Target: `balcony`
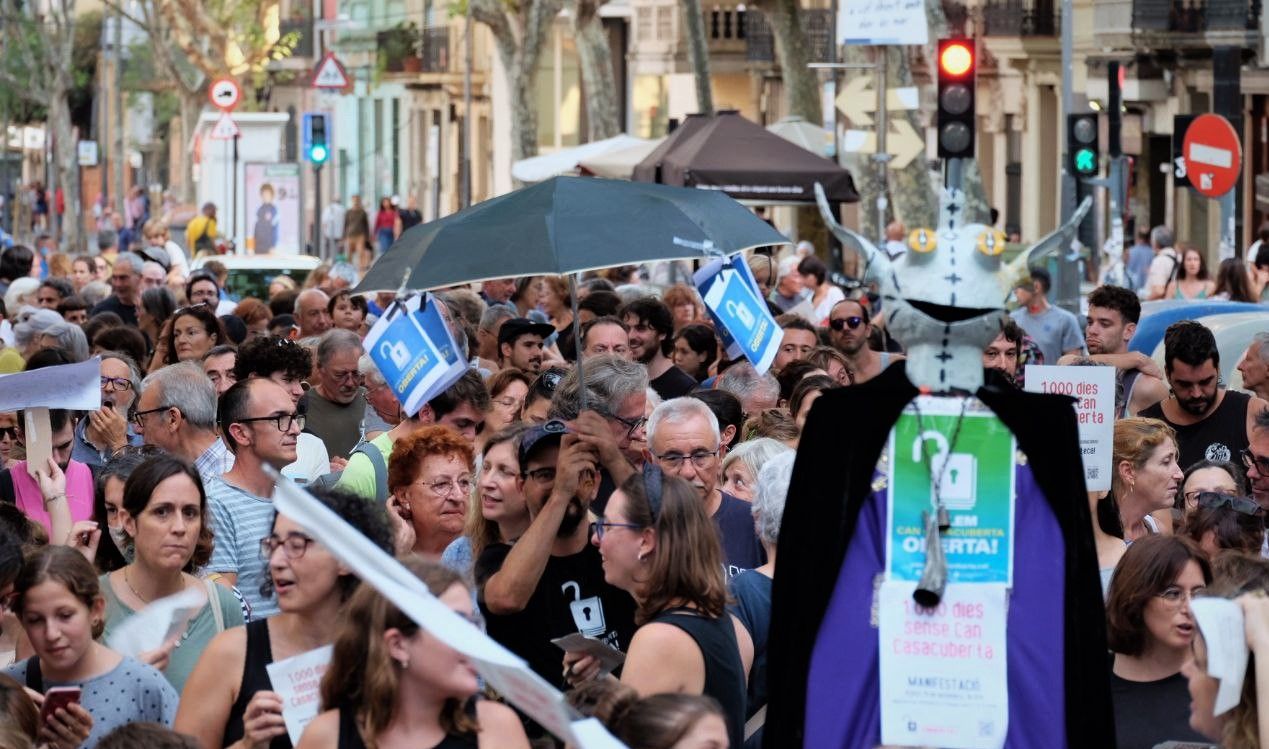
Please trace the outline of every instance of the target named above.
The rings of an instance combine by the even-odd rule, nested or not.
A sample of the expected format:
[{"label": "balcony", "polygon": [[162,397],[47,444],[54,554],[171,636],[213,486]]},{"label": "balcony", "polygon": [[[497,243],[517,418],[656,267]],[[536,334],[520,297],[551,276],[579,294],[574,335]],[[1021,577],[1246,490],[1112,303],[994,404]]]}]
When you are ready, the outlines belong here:
[{"label": "balcony", "polygon": [[1262,2],[1258,0],[1136,0],[1133,4],[1133,28],[1142,31],[1176,32],[1183,33],[1202,33],[1210,31],[1239,31],[1254,30],[1258,28]]},{"label": "balcony", "polygon": [[1215,46],[1237,46],[1257,53],[1264,59],[1264,39],[1261,29],[1263,22],[1261,0],[1098,0],[1094,7],[1095,44],[1109,50],[1158,51],[1172,54],[1205,53]]},{"label": "balcony", "polygon": [[[803,8],[800,12],[807,36],[809,58],[813,61],[825,61],[833,59],[833,21],[830,9],[809,9]],[[763,14],[757,11],[750,10],[745,13],[745,26],[744,35],[747,61],[763,63],[775,63],[774,35]]]},{"label": "balcony", "polygon": [[421,30],[411,21],[376,33],[379,63],[384,73],[443,73],[449,71],[450,51],[448,26],[427,27]]},{"label": "balcony", "polygon": [[312,58],[315,53],[315,34],[312,19],[303,17],[281,21],[279,25],[280,38],[285,38],[290,34],[294,34],[295,46],[290,57],[295,58]]},{"label": "balcony", "polygon": [[1052,37],[1060,34],[1060,17],[1054,0],[987,0],[981,7],[982,28],[985,36],[1040,37]]}]

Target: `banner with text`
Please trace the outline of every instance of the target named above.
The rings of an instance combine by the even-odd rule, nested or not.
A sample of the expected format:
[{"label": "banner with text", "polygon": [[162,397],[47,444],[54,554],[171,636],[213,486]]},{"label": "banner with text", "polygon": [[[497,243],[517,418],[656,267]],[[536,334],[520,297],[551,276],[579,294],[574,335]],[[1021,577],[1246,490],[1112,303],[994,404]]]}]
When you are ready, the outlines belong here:
[{"label": "banner with text", "polygon": [[1111,487],[1113,439],[1116,399],[1116,369],[1111,366],[1071,366],[1031,365],[1026,368],[1025,389],[1032,392],[1061,394],[1073,397],[1079,432],[1080,450],[1084,468],[1087,491],[1108,491]]},{"label": "banner with text", "polygon": [[371,329],[363,341],[363,348],[377,366],[407,415],[413,416],[431,399],[445,390],[465,373],[467,366],[448,326],[437,308],[438,303],[430,296],[416,295],[390,306]]},{"label": "banner with text", "polygon": [[293,745],[298,745],[305,727],[318,715],[321,704],[320,693],[321,680],[332,657],[333,646],[326,645],[265,666],[273,689],[281,698],[283,705],[282,712],[288,735]]}]

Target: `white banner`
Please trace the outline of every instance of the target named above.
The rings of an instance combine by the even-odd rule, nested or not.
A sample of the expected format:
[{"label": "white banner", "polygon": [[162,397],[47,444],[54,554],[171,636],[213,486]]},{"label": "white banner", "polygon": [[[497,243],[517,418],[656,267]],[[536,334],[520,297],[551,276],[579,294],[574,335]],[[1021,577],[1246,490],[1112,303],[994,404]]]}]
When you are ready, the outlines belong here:
[{"label": "white banner", "polygon": [[0,376],[0,413],[38,407],[77,410],[94,411],[101,408],[100,370],[100,357],[94,357],[86,361]]},{"label": "white banner", "polygon": [[321,681],[333,654],[333,646],[326,645],[265,666],[274,692],[281,697],[283,705],[282,712],[289,737],[293,745],[297,745],[305,728],[318,714],[321,706],[320,691]]},{"label": "white banner", "polygon": [[1030,365],[1026,367],[1025,389],[1032,392],[1061,394],[1073,397],[1079,432],[1080,450],[1084,468],[1087,492],[1108,491],[1111,485],[1112,469],[1113,434],[1116,400],[1116,369],[1110,366],[1076,366]]}]

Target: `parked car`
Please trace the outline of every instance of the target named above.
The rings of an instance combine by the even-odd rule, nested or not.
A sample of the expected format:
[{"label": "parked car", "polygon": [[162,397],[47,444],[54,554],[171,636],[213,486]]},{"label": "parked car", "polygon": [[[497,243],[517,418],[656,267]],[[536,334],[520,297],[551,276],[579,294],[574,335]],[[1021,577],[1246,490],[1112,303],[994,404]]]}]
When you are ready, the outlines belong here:
[{"label": "parked car", "polygon": [[1211,302],[1190,302],[1178,300],[1165,300],[1143,304],[1143,317],[1129,346],[1130,350],[1143,352],[1155,360],[1160,368],[1164,367],[1164,334],[1168,325],[1181,320],[1196,320],[1213,332],[1220,356],[1219,369],[1222,380],[1230,389],[1242,389],[1241,375],[1235,368],[1255,334],[1269,330],[1269,307],[1254,304],[1217,301]]},{"label": "parked car", "polygon": [[276,276],[283,275],[290,276],[298,285],[302,285],[309,273],[322,262],[320,258],[309,255],[267,255],[220,255],[196,258],[191,263],[191,269],[195,270],[212,260],[222,262],[228,270],[228,280],[225,286],[226,293],[237,300],[249,296],[268,300],[268,288]]}]

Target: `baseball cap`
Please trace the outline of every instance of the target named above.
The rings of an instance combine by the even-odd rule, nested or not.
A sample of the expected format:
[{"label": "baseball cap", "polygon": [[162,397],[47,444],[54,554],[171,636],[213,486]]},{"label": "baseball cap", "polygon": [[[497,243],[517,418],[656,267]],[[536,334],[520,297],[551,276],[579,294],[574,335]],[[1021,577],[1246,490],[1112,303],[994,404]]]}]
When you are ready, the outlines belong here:
[{"label": "baseball cap", "polygon": [[168,252],[164,248],[155,246],[144,246],[132,250],[137,254],[147,260],[155,262],[163,267],[165,271],[170,270],[171,266],[171,258]]},{"label": "baseball cap", "polygon": [[536,323],[526,318],[512,318],[505,321],[499,331],[498,340],[499,346],[503,343],[513,343],[521,336],[529,334],[535,334],[545,339],[555,332],[555,328],[549,324],[541,323]]},{"label": "baseball cap", "polygon": [[538,448],[554,445],[558,445],[563,434],[570,430],[561,420],[553,419],[542,424],[536,425],[525,431],[521,438],[518,454],[520,464],[522,468]]}]

